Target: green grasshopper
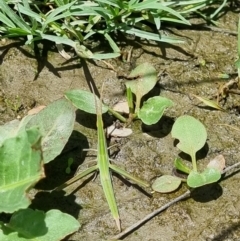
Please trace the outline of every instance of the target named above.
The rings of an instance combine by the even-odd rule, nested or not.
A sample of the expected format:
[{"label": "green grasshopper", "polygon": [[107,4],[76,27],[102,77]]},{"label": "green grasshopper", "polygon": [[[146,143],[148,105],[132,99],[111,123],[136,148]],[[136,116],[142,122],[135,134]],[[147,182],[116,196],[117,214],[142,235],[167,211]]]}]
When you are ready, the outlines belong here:
[{"label": "green grasshopper", "polygon": [[95,94],[95,101],[97,120],[96,124],[97,126],[98,141],[97,150],[97,165],[93,166],[82,172],[78,174],[74,177],[56,189],[60,190],[91,173],[98,170],[99,171],[101,184],[107,201],[111,212],[114,219],[120,232],[121,230],[121,226],[119,214],[113,189],[111,177],[111,173],[110,169],[130,180],[145,188],[150,186],[148,183],[138,178],[133,176],[122,169],[110,163],[110,159],[108,153],[107,143],[105,135],[103,122],[102,117],[102,101],[98,99]]}]

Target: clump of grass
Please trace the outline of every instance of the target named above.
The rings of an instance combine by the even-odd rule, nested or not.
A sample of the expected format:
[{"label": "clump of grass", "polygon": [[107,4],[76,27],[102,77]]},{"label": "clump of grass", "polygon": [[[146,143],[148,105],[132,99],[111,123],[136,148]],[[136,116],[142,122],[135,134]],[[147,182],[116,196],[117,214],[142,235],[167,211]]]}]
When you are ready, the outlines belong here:
[{"label": "clump of grass", "polygon": [[25,36],[27,39],[26,44],[31,44],[35,41],[45,39],[55,42],[57,45],[62,44],[71,46],[75,48],[75,41],[82,44],[84,41],[97,34],[103,35],[108,42],[114,52],[120,52],[118,46],[111,36],[112,32],[120,31],[124,33],[140,37],[145,39],[165,42],[170,43],[181,43],[185,41],[173,36],[165,36],[159,32],[163,22],[167,22],[181,24],[190,24],[187,18],[192,13],[197,13],[211,20],[217,15],[226,4],[228,0],[220,1],[222,3],[211,16],[206,16],[201,13],[201,9],[220,2],[216,0],[195,0],[177,1],[141,0],[128,0],[130,1],[114,0],[83,1],[75,0],[43,0],[45,1],[24,0],[20,1],[12,0],[0,1],[0,34],[1,38],[20,37]]}]

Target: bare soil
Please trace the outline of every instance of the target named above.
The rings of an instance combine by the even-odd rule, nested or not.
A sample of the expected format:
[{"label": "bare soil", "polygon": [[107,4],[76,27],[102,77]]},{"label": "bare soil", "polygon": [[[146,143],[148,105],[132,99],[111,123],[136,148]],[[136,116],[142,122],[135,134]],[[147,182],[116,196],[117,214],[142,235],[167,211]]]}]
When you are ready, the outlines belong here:
[{"label": "bare soil", "polygon": [[[144,62],[149,62],[161,73],[159,81],[150,95],[160,95],[169,98],[175,103],[173,107],[168,109],[162,119],[154,126],[145,126],[137,121],[132,125],[134,133],[126,138],[111,138],[110,144],[118,143],[119,147],[111,150],[115,163],[129,172],[150,182],[162,174],[171,174],[174,160],[180,152],[175,146],[170,133],[173,124],[176,118],[184,114],[191,115],[200,120],[206,127],[208,134],[208,139],[206,145],[198,154],[198,163],[201,170],[209,160],[219,154],[225,155],[227,167],[239,161],[239,152],[240,132],[229,127],[240,128],[239,118],[240,96],[234,94],[230,94],[223,105],[225,112],[214,110],[203,105],[190,94],[193,94],[212,99],[218,92],[218,88],[230,80],[219,78],[219,74],[228,73],[233,80],[237,75],[234,62],[237,58],[237,36],[233,33],[227,33],[223,31],[215,31],[197,26],[187,29],[170,28],[169,34],[176,34],[186,39],[186,44],[176,45],[150,42],[137,39],[126,42],[126,49],[134,45],[132,58],[130,63],[124,63],[118,59],[108,60],[118,72],[128,74],[135,66]],[[62,97],[65,91],[76,88],[89,90],[89,82],[93,81],[99,90],[104,83],[103,101],[111,105],[125,98],[124,80],[118,78],[116,73],[101,62],[85,61],[74,60],[67,63],[58,53],[50,50],[45,57],[37,59],[29,49],[17,43],[2,42],[0,49],[1,56],[0,75],[0,124],[26,115],[27,111],[35,106],[46,105],[55,100]],[[74,184],[61,192],[48,192],[73,176],[79,164],[81,169],[85,169],[94,158],[95,152],[81,153],[82,148],[96,148],[97,142],[97,136],[94,117],[78,111],[75,130],[62,154],[55,160],[46,165],[46,178],[35,187],[38,191],[31,207],[43,210],[57,208],[76,217],[82,225],[79,231],[65,240],[71,241],[109,240],[119,232],[112,218],[101,187],[99,177]],[[240,198],[239,185],[240,175],[237,171],[231,175],[227,175],[218,183],[195,190],[191,197],[174,205],[146,223],[125,238],[126,241],[183,241],[187,240],[210,241],[240,241]],[[123,230],[148,214],[186,191],[187,187],[183,184],[178,191],[170,194],[162,194],[154,193],[151,197],[141,190],[113,174],[113,183],[121,218]],[[229,12],[219,20],[220,28],[237,31],[238,13]],[[69,157],[75,158],[71,174],[66,174],[67,161]],[[189,158],[183,155],[184,160]]]}]

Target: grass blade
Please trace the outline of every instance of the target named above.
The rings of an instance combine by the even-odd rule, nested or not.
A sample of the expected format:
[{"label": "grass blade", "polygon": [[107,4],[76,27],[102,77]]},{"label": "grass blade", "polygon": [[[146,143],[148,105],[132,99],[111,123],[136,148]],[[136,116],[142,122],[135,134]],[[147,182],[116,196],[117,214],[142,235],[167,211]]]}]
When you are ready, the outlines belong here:
[{"label": "grass blade", "polygon": [[16,26],[8,17],[1,13],[0,14],[0,18],[2,23],[6,24],[7,26],[11,28],[15,28]]},{"label": "grass blade", "polygon": [[122,31],[132,35],[135,35],[141,38],[146,38],[144,39],[159,41],[169,43],[184,43],[185,41],[183,39],[167,36],[162,35],[158,34],[151,33],[134,28],[123,30]]},{"label": "grass blade", "polygon": [[117,173],[125,177],[126,178],[130,179],[132,181],[136,184],[138,184],[138,185],[146,188],[150,186],[150,184],[144,181],[137,177],[135,177],[124,170],[112,164],[109,164],[109,167]]},{"label": "grass blade", "polygon": [[109,166],[109,159],[107,147],[106,139],[103,127],[102,115],[101,110],[101,103],[100,106],[97,103],[96,99],[95,97],[95,102],[97,117],[97,121],[98,143],[98,153],[97,155],[98,163],[97,165],[99,169],[100,177],[101,182],[104,193],[109,206],[110,210],[118,228],[121,232],[121,228],[119,214],[114,193],[112,184],[110,171]]},{"label": "grass blade", "polygon": [[31,30],[29,26],[17,15],[15,13],[6,3],[5,1],[0,1],[0,7],[5,14],[12,20],[15,25],[31,34]]},{"label": "grass blade", "polygon": [[63,189],[68,186],[82,178],[97,170],[98,169],[97,165],[94,166],[89,168],[84,171],[83,171],[72,178],[55,189],[55,190],[59,190],[58,191]]}]

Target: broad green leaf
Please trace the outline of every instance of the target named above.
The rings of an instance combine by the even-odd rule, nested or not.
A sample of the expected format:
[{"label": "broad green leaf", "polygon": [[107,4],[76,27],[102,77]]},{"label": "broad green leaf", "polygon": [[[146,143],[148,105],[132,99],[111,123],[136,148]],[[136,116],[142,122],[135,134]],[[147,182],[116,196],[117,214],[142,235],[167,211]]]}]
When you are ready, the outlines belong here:
[{"label": "broad green leaf", "polygon": [[0,194],[1,192],[0,212],[11,213],[18,210],[22,208],[26,208],[30,203],[30,201],[26,194],[27,191],[39,180],[44,177],[44,173],[42,167],[42,156],[40,142],[40,134],[37,128],[32,128],[26,131],[22,130],[14,137],[4,140],[0,148]]},{"label": "broad green leaf", "polygon": [[180,117],[179,117],[174,124],[172,130],[172,137],[177,139],[180,141],[177,145],[178,148],[182,151],[188,154],[192,157],[196,154],[195,153],[203,147],[207,139],[207,133],[205,128],[203,124],[198,120],[191,116],[185,115]]},{"label": "broad green leaf", "polygon": [[41,147],[42,145],[43,157],[44,163],[48,163],[60,154],[67,142],[73,130],[75,119],[75,111],[73,106],[70,102],[65,99],[60,99],[53,102],[46,107],[34,116],[32,118],[29,122],[26,127],[28,128],[32,126],[37,126],[42,134]]},{"label": "broad green leaf", "polygon": [[172,106],[173,104],[174,103],[170,100],[166,98],[160,96],[156,96],[151,98],[150,98],[145,102],[144,102],[143,106],[138,113],[138,117],[142,120],[142,122],[148,125],[150,125],[154,124],[158,122],[162,116],[166,108]]},{"label": "broad green leaf", "polygon": [[126,81],[126,84],[125,82],[127,88],[130,88],[133,93],[138,97],[142,98],[142,96],[146,94],[156,85],[157,81],[157,73],[154,67],[148,63],[144,63],[138,66],[133,70],[132,71],[128,77],[133,79],[134,80]]},{"label": "broad green leaf", "polygon": [[170,175],[163,175],[155,180],[152,185],[152,189],[155,191],[162,193],[167,193],[171,192],[175,190],[179,187],[181,183],[181,179]]},{"label": "broad green leaf", "polygon": [[9,122],[8,122],[5,124],[1,126],[0,127],[0,144],[1,146],[3,142],[7,139],[11,137],[14,137],[17,133],[16,134],[16,129],[18,128],[20,121],[18,120],[14,120]]},{"label": "broad green leaf", "polygon": [[130,74],[128,77],[133,80],[127,81],[125,83],[127,89],[131,89],[131,90],[136,96],[136,105],[135,110],[136,114],[139,111],[140,107],[141,98],[151,90],[155,85],[157,81],[157,73],[154,67],[148,63],[143,63],[135,68]]},{"label": "broad green leaf", "polygon": [[80,226],[79,222],[75,218],[70,215],[54,209],[49,211],[46,214],[42,211],[29,209],[25,209],[14,213],[10,220],[10,222],[6,224],[0,222],[0,241],[28,241],[32,240],[41,241],[57,241],[61,240],[70,234],[78,230]]},{"label": "broad green leaf", "polygon": [[221,172],[218,170],[214,168],[207,168],[201,173],[195,171],[191,171],[187,179],[187,183],[189,187],[195,188],[206,185],[212,183],[217,182],[221,177]]},{"label": "broad green leaf", "polygon": [[[78,89],[74,89],[76,90],[71,90],[66,92],[65,95],[66,98],[71,101],[73,105],[79,109],[92,114],[96,114],[96,110],[95,103],[94,94],[90,92]],[[106,113],[108,110],[108,106],[102,104],[102,113]],[[96,95],[96,99],[98,103],[98,106],[100,106],[100,100]]]},{"label": "broad green leaf", "polygon": [[181,159],[180,158],[176,158],[174,161],[174,165],[176,169],[185,173],[189,174],[191,171],[191,169],[183,163]]},{"label": "broad green leaf", "polygon": [[27,115],[29,116],[24,117],[21,121],[17,120],[13,120],[1,126],[0,127],[0,145],[1,145],[3,141],[11,137],[13,137],[17,135],[23,128],[24,130],[26,125],[32,117],[32,116]]}]

